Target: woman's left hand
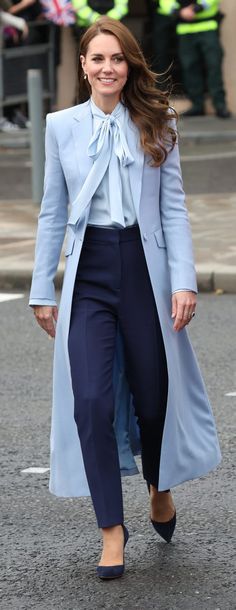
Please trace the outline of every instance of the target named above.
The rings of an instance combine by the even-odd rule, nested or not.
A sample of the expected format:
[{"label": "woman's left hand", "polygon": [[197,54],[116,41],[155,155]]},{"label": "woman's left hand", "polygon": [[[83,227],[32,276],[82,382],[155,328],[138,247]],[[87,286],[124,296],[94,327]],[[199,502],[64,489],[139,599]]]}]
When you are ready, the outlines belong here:
[{"label": "woman's left hand", "polygon": [[191,291],[179,291],[172,295],[172,317],[174,321],[173,329],[176,331],[180,331],[186,325],[190,322],[195,312],[196,304],[196,293]]}]

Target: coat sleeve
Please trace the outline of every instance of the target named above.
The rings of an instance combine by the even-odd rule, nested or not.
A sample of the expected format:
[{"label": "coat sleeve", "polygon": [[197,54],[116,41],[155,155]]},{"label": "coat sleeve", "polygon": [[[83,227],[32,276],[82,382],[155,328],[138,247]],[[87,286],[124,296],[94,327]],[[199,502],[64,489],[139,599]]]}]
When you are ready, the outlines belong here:
[{"label": "coat sleeve", "polygon": [[52,115],[48,115],[46,124],[45,147],[46,158],[45,167],[44,192],[38,222],[35,253],[35,261],[29,303],[31,305],[56,305],[55,294],[54,281],[59,261],[68,218],[68,194],[65,179],[59,157],[58,145],[53,128],[53,124]]},{"label": "coat sleeve", "polygon": [[184,289],[197,292],[196,272],[195,272],[193,251],[191,230],[187,211],[185,201],[180,163],[178,143],[176,143],[173,149],[167,156],[167,158],[161,166],[161,179],[160,202],[161,219],[167,250],[168,261],[170,272],[172,293],[179,290]]}]

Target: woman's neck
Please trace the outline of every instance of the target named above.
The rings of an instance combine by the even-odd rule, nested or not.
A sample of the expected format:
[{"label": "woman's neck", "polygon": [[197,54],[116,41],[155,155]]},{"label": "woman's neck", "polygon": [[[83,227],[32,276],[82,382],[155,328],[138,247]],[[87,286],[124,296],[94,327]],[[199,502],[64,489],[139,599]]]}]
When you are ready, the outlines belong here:
[{"label": "woman's neck", "polygon": [[103,97],[91,95],[92,99],[95,105],[106,114],[111,114],[117,105],[120,101],[119,97],[113,98],[107,97]]}]

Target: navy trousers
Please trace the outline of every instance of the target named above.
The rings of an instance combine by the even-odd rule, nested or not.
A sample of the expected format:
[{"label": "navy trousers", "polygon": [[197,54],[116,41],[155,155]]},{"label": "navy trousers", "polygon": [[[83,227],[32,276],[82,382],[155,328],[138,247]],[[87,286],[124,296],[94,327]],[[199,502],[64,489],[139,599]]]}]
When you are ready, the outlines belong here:
[{"label": "navy trousers", "polygon": [[135,411],[140,429],[142,466],[144,478],[158,489],[160,455],[167,400],[168,378],[165,352],[161,330],[144,254],[138,226],[121,229],[98,228],[89,226],[86,231],[77,272],[74,289],[69,336],[69,352],[75,408],[74,414],[80,440],[86,474],[99,527],[109,527],[123,523],[123,507],[121,481],[117,445],[113,427],[114,416],[113,369],[116,335],[118,323],[124,344],[126,373],[134,403]]}]

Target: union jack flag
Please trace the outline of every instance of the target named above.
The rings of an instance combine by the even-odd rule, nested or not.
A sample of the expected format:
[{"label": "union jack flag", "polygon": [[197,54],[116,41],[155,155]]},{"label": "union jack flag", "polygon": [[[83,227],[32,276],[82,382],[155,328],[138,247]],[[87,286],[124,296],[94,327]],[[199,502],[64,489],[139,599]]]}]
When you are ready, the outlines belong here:
[{"label": "union jack flag", "polygon": [[57,25],[68,26],[75,22],[75,14],[70,0],[39,0],[43,8],[43,12],[47,20],[51,21]]}]

